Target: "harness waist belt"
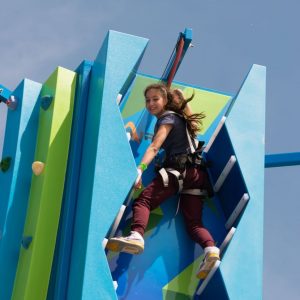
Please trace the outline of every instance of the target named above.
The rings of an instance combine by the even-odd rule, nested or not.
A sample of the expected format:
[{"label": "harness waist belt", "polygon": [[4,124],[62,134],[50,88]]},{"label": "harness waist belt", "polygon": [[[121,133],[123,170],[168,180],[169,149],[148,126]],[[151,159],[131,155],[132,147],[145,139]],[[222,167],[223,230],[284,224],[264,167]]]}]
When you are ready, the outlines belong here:
[{"label": "harness waist belt", "polygon": [[208,196],[208,194],[207,190],[197,189],[183,189],[181,192],[181,194],[195,195],[199,196],[197,195],[202,196]]}]

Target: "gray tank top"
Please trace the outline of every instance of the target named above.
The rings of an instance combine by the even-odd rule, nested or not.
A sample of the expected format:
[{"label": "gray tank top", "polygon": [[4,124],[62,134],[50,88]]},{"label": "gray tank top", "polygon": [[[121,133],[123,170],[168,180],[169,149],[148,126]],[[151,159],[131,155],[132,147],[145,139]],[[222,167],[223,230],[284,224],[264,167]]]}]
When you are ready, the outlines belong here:
[{"label": "gray tank top", "polygon": [[161,125],[168,124],[172,125],[172,128],[166,139],[161,147],[165,152],[167,157],[179,154],[188,153],[190,152],[190,148],[189,143],[187,136],[186,129],[186,122],[184,118],[174,113],[170,113],[162,116],[157,120],[154,131],[154,137],[157,132],[160,126]]}]

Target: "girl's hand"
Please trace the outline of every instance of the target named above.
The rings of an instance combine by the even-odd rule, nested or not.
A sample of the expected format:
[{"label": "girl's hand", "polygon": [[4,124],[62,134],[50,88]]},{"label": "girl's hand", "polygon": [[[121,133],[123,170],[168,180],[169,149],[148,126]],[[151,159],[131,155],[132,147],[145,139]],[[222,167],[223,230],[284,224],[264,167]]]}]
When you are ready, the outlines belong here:
[{"label": "girl's hand", "polygon": [[140,189],[142,186],[142,177],[141,179],[142,175],[142,170],[138,168],[137,169],[138,174],[134,185],[135,190],[136,189]]}]

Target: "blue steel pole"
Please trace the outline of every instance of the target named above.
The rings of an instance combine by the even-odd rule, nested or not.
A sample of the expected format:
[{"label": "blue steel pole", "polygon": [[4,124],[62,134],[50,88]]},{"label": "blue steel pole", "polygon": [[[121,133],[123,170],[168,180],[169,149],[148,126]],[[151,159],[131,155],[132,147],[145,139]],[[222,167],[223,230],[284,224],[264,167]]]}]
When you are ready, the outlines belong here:
[{"label": "blue steel pole", "polygon": [[295,152],[293,153],[287,153],[273,154],[269,154],[265,155],[265,168],[280,167],[285,166],[289,166],[300,165],[300,152]]}]

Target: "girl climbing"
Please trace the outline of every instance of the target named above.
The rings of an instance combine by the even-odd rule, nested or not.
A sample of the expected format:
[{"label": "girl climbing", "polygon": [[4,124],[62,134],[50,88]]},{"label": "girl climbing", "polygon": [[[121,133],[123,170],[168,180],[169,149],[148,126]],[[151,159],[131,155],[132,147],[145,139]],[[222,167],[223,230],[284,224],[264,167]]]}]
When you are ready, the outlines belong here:
[{"label": "girl climbing", "polygon": [[142,174],[158,153],[160,148],[164,149],[166,157],[162,167],[156,177],[142,192],[133,205],[133,219],[130,236],[124,237],[117,237],[109,239],[107,246],[108,250],[138,254],[144,250],[144,233],[149,219],[150,211],[155,209],[165,200],[176,193],[180,193],[180,208],[183,214],[187,231],[192,239],[204,249],[204,259],[200,265],[197,275],[201,280],[205,278],[219,257],[219,250],[215,245],[214,239],[202,223],[202,213],[204,198],[213,194],[206,170],[199,158],[199,151],[201,146],[197,144],[196,136],[202,124],[202,119],[206,116],[202,113],[193,115],[188,103],[194,96],[186,100],[180,90],[169,91],[163,84],[154,84],[147,87],[144,92],[146,107],[149,113],[157,117],[157,121],[152,142],[146,151],[137,169],[138,175],[135,185],[136,189],[141,188],[142,182]]}]

